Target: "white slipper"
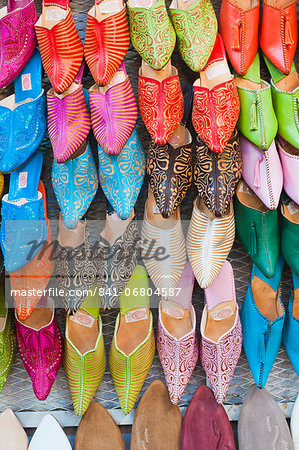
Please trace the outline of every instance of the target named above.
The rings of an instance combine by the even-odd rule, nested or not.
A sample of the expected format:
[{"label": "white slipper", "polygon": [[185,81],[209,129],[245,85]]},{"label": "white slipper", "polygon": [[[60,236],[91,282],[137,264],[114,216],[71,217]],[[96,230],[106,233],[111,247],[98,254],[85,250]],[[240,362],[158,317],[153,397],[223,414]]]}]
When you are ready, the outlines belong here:
[{"label": "white slipper", "polygon": [[48,414],[44,416],[44,417],[35,432],[30,443],[28,450],[51,450],[55,449],[60,450],[71,450],[72,448],[68,439],[66,435],[60,425],[52,415]]}]

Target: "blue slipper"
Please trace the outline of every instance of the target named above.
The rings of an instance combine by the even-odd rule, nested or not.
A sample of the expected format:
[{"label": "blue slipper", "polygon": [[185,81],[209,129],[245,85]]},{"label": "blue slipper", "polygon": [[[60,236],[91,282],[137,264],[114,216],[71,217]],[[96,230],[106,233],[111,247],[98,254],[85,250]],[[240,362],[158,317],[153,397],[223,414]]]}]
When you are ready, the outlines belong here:
[{"label": "blue slipper", "polygon": [[0,171],[4,173],[12,172],[22,165],[34,152],[38,147],[44,138],[46,130],[46,101],[42,85],[42,70],[40,53],[37,48],[33,55],[23,70],[14,81],[15,94],[12,95],[0,101]]},{"label": "blue slipper", "polygon": [[38,150],[17,170],[10,175],[9,193],[2,198],[2,221],[0,231],[0,242],[4,257],[5,267],[8,272],[13,272],[18,270],[28,263],[39,251],[47,237],[47,227],[45,219],[45,212],[42,194],[38,191],[38,187],[43,160],[42,152]]},{"label": "blue slipper", "polygon": [[98,145],[99,167],[99,178],[101,186],[106,197],[119,217],[123,220],[128,219],[135,205],[144,179],[146,163],[145,156],[140,140],[135,129],[126,144],[118,155],[109,155]]},{"label": "blue slipper", "polygon": [[[277,263],[275,273],[273,278],[266,278],[255,264],[253,266],[252,273],[243,305],[240,315],[243,334],[243,346],[255,384],[261,389],[265,387],[269,375],[279,350],[281,344],[285,315],[284,307],[281,298],[281,279],[284,263],[284,259],[280,256]],[[260,311],[261,305],[267,309],[267,316]],[[255,296],[259,297],[259,307],[258,309]],[[271,314],[271,320],[267,317]],[[261,303],[261,296],[263,298]]]},{"label": "blue slipper", "polygon": [[58,163],[53,160],[52,175],[52,184],[62,215],[64,223],[67,228],[74,228],[87,211],[98,189],[98,179],[96,166],[90,145],[88,144],[85,152],[81,155],[73,159],[69,159],[63,163]]}]

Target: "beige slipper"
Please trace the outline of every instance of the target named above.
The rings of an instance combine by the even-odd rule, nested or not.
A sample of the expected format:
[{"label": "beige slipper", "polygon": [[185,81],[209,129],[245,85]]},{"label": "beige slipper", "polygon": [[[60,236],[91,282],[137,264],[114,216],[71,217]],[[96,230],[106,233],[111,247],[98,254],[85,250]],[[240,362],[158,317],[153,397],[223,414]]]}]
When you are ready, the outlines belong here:
[{"label": "beige slipper", "polygon": [[137,408],[135,415],[132,429],[131,450],[178,450],[180,447],[180,438],[182,418],[179,407],[171,402],[167,388],[160,380],[154,380],[144,394]]}]

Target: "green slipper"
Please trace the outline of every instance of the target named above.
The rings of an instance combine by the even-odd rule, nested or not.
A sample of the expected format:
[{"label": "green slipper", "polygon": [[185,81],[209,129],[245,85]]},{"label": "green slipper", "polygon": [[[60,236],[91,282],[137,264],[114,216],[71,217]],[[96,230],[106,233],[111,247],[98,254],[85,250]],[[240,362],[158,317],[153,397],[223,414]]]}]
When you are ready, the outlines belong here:
[{"label": "green slipper", "polygon": [[272,102],[271,91],[270,84],[260,78],[260,63],[259,54],[257,53],[253,62],[246,74],[241,77],[236,74],[236,82],[240,103],[240,115],[237,124],[238,130],[251,142],[262,150],[268,149],[276,135],[278,126]]},{"label": "green slipper", "polygon": [[273,104],[278,123],[278,134],[284,139],[296,148],[299,148],[299,118],[298,114],[299,102],[299,81],[294,62],[292,64],[290,74],[286,76],[274,66],[268,58],[264,54],[263,56],[266,64],[271,76],[271,85]]},{"label": "green slipper", "polygon": [[284,193],[282,194],[281,201],[282,226],[281,233],[281,250],[284,258],[287,263],[295,273],[299,277],[299,206]]},{"label": "green slipper", "polygon": [[265,277],[270,278],[274,276],[280,249],[280,234],[278,220],[277,210],[269,210],[246,184],[242,179],[238,185],[234,201],[236,230],[239,238],[252,260],[264,275]]},{"label": "green slipper", "polygon": [[146,377],[149,371],[154,357],[155,349],[155,345],[152,314],[149,309],[149,291],[148,276],[144,267],[137,265],[130,279],[120,297],[120,312],[117,316],[113,340],[110,348],[109,359],[109,366],[121,407],[125,415],[128,414],[133,408]]},{"label": "green slipper", "polygon": [[149,8],[138,6],[133,6],[133,2],[129,0],[127,4],[130,26],[130,34],[133,45],[142,58],[155,70],[160,70],[166,65],[170,58],[175,47],[176,37],[175,33],[166,9],[165,0],[159,0]]},{"label": "green slipper", "polygon": [[[101,381],[105,371],[106,365],[106,358],[102,330],[102,321],[99,312],[100,299],[97,295],[93,296],[88,294],[78,311],[72,316],[68,315],[66,321],[64,363],[64,368],[69,385],[73,402],[74,409],[77,415],[83,415],[87,409]],[[95,283],[91,290],[97,292],[97,287]]]}]

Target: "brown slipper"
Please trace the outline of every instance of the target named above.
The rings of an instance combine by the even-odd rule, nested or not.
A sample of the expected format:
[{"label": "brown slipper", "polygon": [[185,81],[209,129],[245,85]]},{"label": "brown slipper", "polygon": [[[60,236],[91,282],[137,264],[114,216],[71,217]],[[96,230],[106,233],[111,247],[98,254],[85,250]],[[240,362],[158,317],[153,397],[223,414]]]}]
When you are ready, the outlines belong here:
[{"label": "brown slipper", "polygon": [[178,405],[172,405],[167,388],[160,380],[154,380],[144,394],[137,408],[135,415],[132,429],[131,450],[139,450],[143,449],[152,450],[178,450],[180,447],[180,437],[182,417]]},{"label": "brown slipper", "polygon": [[79,425],[76,435],[74,445],[74,450],[125,450],[125,443],[121,432],[111,415],[108,412],[99,402],[92,402],[83,416]]}]

